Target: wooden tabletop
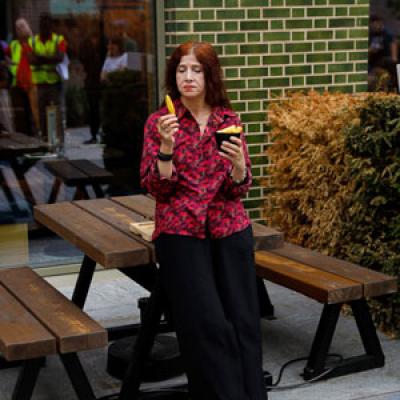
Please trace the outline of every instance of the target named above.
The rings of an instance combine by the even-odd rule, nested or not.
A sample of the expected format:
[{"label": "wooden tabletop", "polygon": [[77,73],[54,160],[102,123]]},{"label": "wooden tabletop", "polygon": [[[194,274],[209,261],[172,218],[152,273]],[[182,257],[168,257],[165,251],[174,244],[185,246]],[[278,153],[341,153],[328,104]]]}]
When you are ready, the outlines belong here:
[{"label": "wooden tabletop", "polygon": [[13,157],[27,153],[37,152],[44,151],[48,150],[48,146],[45,143],[38,139],[21,133],[14,133],[8,134],[0,133],[0,157],[4,159],[5,158]]},{"label": "wooden tabletop", "polygon": [[[34,206],[34,217],[38,222],[54,232],[61,237],[75,245],[88,256],[106,268],[119,268],[145,264],[155,261],[154,245],[129,231],[130,222],[139,222],[153,219],[155,208],[155,200],[143,195],[130,196],[116,197],[108,199],[95,199]],[[253,222],[253,227],[256,250],[269,250],[283,246],[283,234],[275,230]]]}]

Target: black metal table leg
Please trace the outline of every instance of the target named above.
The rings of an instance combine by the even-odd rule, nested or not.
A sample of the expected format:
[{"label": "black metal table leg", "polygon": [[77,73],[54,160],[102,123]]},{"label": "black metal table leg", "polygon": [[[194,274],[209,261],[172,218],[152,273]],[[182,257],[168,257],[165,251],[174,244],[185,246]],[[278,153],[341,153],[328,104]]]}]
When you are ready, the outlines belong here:
[{"label": "black metal table leg", "polygon": [[73,387],[79,399],[80,400],[96,400],[95,396],[92,389],[85,372],[76,353],[71,353],[67,354],[60,354],[60,357],[67,372]]},{"label": "black metal table leg", "polygon": [[260,315],[262,318],[269,319],[276,319],[275,315],[274,314],[274,307],[270,299],[267,288],[266,287],[263,279],[257,276],[256,281],[257,279],[257,291],[259,302]]},{"label": "black metal table leg", "polygon": [[86,255],[85,255],[81,266],[77,280],[72,297],[72,302],[82,309],[83,309],[87,296],[96,266],[96,262],[92,259]]},{"label": "black metal table leg", "polygon": [[55,180],[52,187],[50,195],[48,200],[48,204],[52,204],[55,203],[57,198],[62,181],[57,177],[55,177]]},{"label": "black metal table leg", "polygon": [[96,198],[104,198],[105,196],[104,192],[100,184],[96,183],[93,183],[92,186],[94,191],[96,195]]},{"label": "black metal table leg", "polygon": [[44,360],[43,358],[38,358],[25,361],[19,373],[18,377],[12,396],[12,400],[30,400],[35,386],[40,369],[43,364]]},{"label": "black metal table leg", "polygon": [[158,281],[155,285],[152,291],[145,311],[143,320],[131,357],[130,362],[123,381],[119,399],[122,400],[138,400],[139,388],[142,381],[145,368],[145,364],[150,354],[158,328],[163,310],[162,306],[164,297],[160,282]]},{"label": "black metal table leg", "polygon": [[311,379],[321,374],[325,369],[325,363],[332,340],[339,316],[342,304],[325,304],[323,310],[312,346],[308,361],[303,373],[303,376],[305,380]]}]

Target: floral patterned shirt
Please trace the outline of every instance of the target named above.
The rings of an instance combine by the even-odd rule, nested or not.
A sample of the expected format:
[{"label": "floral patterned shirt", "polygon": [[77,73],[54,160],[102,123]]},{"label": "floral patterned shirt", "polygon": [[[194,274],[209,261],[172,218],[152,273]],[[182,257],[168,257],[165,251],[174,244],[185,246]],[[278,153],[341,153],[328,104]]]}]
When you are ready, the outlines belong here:
[{"label": "floral patterned shirt", "polygon": [[231,177],[232,163],[218,154],[215,132],[228,126],[241,124],[238,116],[230,109],[219,107],[213,109],[202,136],[199,126],[193,116],[178,99],[174,101],[177,116],[180,127],[176,133],[173,156],[173,173],[170,179],[160,176],[157,165],[157,154],[159,150],[161,141],[156,125],[159,117],[168,113],[166,106],[150,115],[145,126],[143,152],[141,164],[141,185],[156,198],[155,230],[153,236],[153,241],[162,233],[191,236],[199,238],[205,238],[207,233],[213,238],[221,238],[244,229],[250,224],[250,220],[240,199],[249,190],[252,180],[249,155],[243,132],[240,139],[243,141],[247,172],[246,180],[239,184],[235,183]]}]

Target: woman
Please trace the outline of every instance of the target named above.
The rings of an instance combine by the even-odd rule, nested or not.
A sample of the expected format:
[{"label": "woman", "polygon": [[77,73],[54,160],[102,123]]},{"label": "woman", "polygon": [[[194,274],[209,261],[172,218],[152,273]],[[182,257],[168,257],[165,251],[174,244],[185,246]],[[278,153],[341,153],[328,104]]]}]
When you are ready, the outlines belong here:
[{"label": "woman", "polygon": [[169,114],[165,106],[150,116],[146,124],[141,172],[142,185],[156,198],[156,226],[153,234],[163,287],[169,302],[188,379],[191,398],[195,400],[265,400],[266,396],[263,382],[261,341],[251,225],[240,199],[248,190],[251,184],[250,162],[244,137],[224,141],[222,151],[218,151],[214,135],[217,130],[233,125],[240,125],[239,117],[230,109],[229,101],[223,85],[220,63],[214,49],[208,43],[188,42],[176,48],[167,65],[166,87],[174,102],[177,115]]}]

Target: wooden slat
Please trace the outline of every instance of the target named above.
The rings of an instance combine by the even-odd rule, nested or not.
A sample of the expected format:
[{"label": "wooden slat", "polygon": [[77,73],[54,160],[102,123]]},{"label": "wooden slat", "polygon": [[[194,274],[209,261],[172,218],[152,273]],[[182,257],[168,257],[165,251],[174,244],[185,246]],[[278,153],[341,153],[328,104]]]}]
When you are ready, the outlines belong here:
[{"label": "wooden slat", "polygon": [[109,224],[123,233],[131,237],[133,237],[139,242],[148,247],[153,262],[155,262],[155,253],[154,246],[151,242],[147,242],[139,236],[132,233],[129,228],[129,224],[132,222],[141,222],[145,220],[144,217],[117,203],[109,199],[97,199],[95,200],[87,200],[75,201],[74,204],[103,221]]},{"label": "wooden slat", "polygon": [[91,182],[100,183],[108,183],[113,178],[113,174],[105,169],[98,166],[92,162],[88,160],[70,160],[69,163],[86,175]]},{"label": "wooden slat", "polygon": [[112,197],[112,200],[145,217],[152,220],[154,219],[156,202],[152,199],[147,196],[143,195],[133,195],[135,196],[130,196]]},{"label": "wooden slat", "polygon": [[364,289],[363,293],[365,297],[374,297],[386,294],[397,292],[397,278],[386,275],[352,263],[327,256],[311,250],[293,244],[285,243],[282,247],[271,251],[272,253],[283,256],[288,258],[314,267],[320,270],[332,273],[361,283]]},{"label": "wooden slat", "polygon": [[60,353],[76,352],[86,350],[103,347],[107,344],[107,331],[47,282],[28,267],[19,268],[0,271],[0,282],[11,292],[57,339],[57,348]]},{"label": "wooden slat", "polygon": [[296,291],[323,303],[335,304],[362,298],[362,285],[351,280],[299,263],[269,252],[263,251],[257,251],[255,254],[257,274],[262,277],[283,286]]},{"label": "wooden slat", "polygon": [[87,180],[87,175],[77,168],[65,160],[58,160],[54,161],[45,161],[44,164],[47,169],[54,175],[62,180],[65,184],[69,185],[73,185],[85,183]]},{"label": "wooden slat", "polygon": [[22,304],[0,284],[0,351],[5,358],[9,361],[23,360],[51,355],[56,353],[56,338],[36,319],[21,305]]},{"label": "wooden slat", "polygon": [[254,241],[255,246],[255,250],[266,250],[278,248],[283,246],[284,241],[284,237],[283,233],[271,228],[261,224],[253,222],[252,224]]},{"label": "wooden slat", "polygon": [[108,224],[100,220],[72,203],[67,202],[47,205],[39,205],[34,208],[34,216],[36,220],[66,240],[75,245],[91,258],[102,265],[106,268],[118,268],[145,264],[149,263],[151,259],[147,248],[136,240],[122,233]]},{"label": "wooden slat", "polygon": [[[284,234],[276,230],[257,223],[252,223],[255,247],[255,250],[264,250],[276,248],[282,246],[284,242]],[[135,195],[133,196],[113,197],[112,200],[150,219],[154,219],[156,201],[148,196],[140,195]]]}]

